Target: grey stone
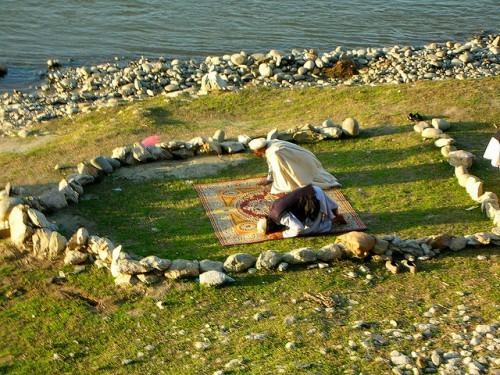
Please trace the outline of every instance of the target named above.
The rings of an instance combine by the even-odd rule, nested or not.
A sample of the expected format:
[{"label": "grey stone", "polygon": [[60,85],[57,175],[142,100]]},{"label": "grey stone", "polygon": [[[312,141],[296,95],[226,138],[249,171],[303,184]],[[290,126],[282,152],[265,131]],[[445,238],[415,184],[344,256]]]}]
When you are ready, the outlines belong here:
[{"label": "grey stone", "polygon": [[282,260],[282,256],[278,251],[272,250],[268,250],[270,251],[265,251],[261,253],[257,259],[256,264],[256,268],[260,270],[260,269],[271,270],[275,269]]},{"label": "grey stone", "polygon": [[224,268],[226,272],[241,272],[245,271],[251,267],[255,265],[257,259],[253,255],[245,253],[234,254],[229,256],[224,263]]},{"label": "grey stone", "polygon": [[213,270],[212,270],[200,274],[199,278],[200,280],[200,284],[206,286],[214,287],[219,286],[221,286],[228,283],[234,282],[235,280],[224,273],[219,271]]},{"label": "grey stone", "polygon": [[164,274],[168,279],[193,278],[198,277],[199,273],[199,263],[196,261],[192,261],[180,259],[175,259],[172,263],[168,269]]},{"label": "grey stone", "polygon": [[283,255],[283,261],[290,264],[305,264],[312,263],[317,261],[317,256],[315,252],[310,248],[299,248],[288,252]]},{"label": "grey stone", "polygon": [[321,248],[316,252],[317,258],[317,260],[325,262],[329,262],[341,259],[344,254],[340,247],[337,245],[332,243],[327,245],[326,245]]},{"label": "grey stone", "polygon": [[360,128],[357,120],[353,118],[347,118],[343,121],[342,126],[343,133],[349,136],[356,136],[359,134]]}]

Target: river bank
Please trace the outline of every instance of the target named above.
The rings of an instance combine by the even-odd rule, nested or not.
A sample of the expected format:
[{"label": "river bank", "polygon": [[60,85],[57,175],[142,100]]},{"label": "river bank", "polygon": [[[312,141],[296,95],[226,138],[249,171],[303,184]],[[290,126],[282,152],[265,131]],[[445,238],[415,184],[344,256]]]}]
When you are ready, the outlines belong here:
[{"label": "river bank", "polygon": [[434,43],[422,47],[402,46],[348,50],[339,46],[333,51],[319,54],[314,50],[292,50],[289,54],[273,50],[267,53],[249,53],[243,51],[237,54],[206,57],[204,61],[159,58],[155,60],[143,58],[131,61],[119,60],[101,65],[64,68],[54,61],[47,62],[50,69],[45,82],[33,93],[24,93],[16,90],[2,95],[0,103],[0,136],[7,137],[18,136],[24,138],[32,134],[37,134],[37,124],[54,118],[88,112],[101,107],[117,106],[124,101],[138,100],[159,95],[176,96],[180,94],[201,95],[213,91],[235,91],[258,86],[264,86],[280,88],[333,87],[341,85],[371,85],[408,83],[420,80],[475,79],[500,75],[500,36],[489,35],[475,38],[463,44],[454,42]]}]

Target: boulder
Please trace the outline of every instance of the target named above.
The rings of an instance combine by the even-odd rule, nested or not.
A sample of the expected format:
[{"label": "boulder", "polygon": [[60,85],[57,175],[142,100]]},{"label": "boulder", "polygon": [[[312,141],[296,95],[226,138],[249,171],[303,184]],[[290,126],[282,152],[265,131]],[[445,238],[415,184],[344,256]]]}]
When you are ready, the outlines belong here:
[{"label": "boulder", "polygon": [[421,135],[424,138],[429,139],[433,139],[437,137],[442,134],[443,134],[443,131],[439,129],[435,129],[435,128],[430,127],[422,130]]},{"label": "boulder", "polygon": [[46,228],[37,228],[35,232],[32,237],[33,247],[33,255],[38,258],[45,259],[50,259],[50,240],[52,235],[52,231]]},{"label": "boulder", "polygon": [[356,136],[358,135],[360,130],[359,125],[357,120],[353,118],[347,118],[343,121],[342,125],[342,129],[344,134],[350,136]]},{"label": "boulder", "polygon": [[9,216],[10,238],[15,245],[20,248],[25,248],[25,243],[31,238],[34,233],[34,230],[30,224],[29,226],[29,221],[25,206],[21,205],[16,205],[11,211]]},{"label": "boulder", "polygon": [[166,278],[171,279],[190,278],[194,278],[199,276],[199,265],[198,261],[192,261],[180,259],[175,259],[172,263],[168,269],[164,274]]},{"label": "boulder", "polygon": [[63,208],[68,206],[67,200],[63,192],[54,189],[42,194],[39,198],[39,202],[42,207],[46,210],[52,212],[57,211]]},{"label": "boulder", "polygon": [[443,131],[448,130],[451,126],[449,122],[443,119],[435,118],[433,118],[431,123],[434,128],[439,129]]},{"label": "boulder", "polygon": [[472,165],[474,159],[474,155],[472,153],[464,151],[465,150],[459,150],[451,152],[450,152],[448,157],[448,161],[450,165],[455,167],[459,166],[463,166],[465,169],[469,169]]},{"label": "boulder", "polygon": [[275,269],[282,260],[282,256],[279,252],[274,250],[269,250],[271,251],[266,251],[261,253],[257,259],[256,264],[256,268],[260,270],[260,269],[271,270]]},{"label": "boulder", "polygon": [[226,272],[242,272],[254,266],[257,259],[253,255],[245,253],[234,254],[229,256],[224,263],[224,268]]},{"label": "boulder", "polygon": [[361,232],[354,231],[338,236],[334,243],[338,244],[342,244],[350,253],[356,257],[363,258],[367,256],[375,246],[377,242],[374,236]]},{"label": "boulder", "polygon": [[228,283],[234,282],[235,280],[224,273],[216,270],[211,270],[200,274],[199,278],[200,284],[205,286],[214,287],[221,286]]},{"label": "boulder", "polygon": [[306,264],[313,263],[317,261],[317,256],[315,252],[310,248],[305,247],[303,248],[295,249],[288,252],[283,255],[283,262],[290,264]]},{"label": "boulder", "polygon": [[0,221],[5,221],[9,219],[9,215],[12,209],[16,206],[23,203],[22,199],[17,197],[13,197],[7,196],[0,200]]},{"label": "boulder", "polygon": [[344,255],[342,249],[337,245],[332,243],[327,245],[326,245],[321,248],[317,251],[316,252],[318,261],[327,262],[329,262],[341,259],[343,255]]},{"label": "boulder", "polygon": [[140,263],[144,265],[157,270],[164,271],[168,269],[171,265],[172,261],[167,259],[163,259],[153,255],[140,259]]}]

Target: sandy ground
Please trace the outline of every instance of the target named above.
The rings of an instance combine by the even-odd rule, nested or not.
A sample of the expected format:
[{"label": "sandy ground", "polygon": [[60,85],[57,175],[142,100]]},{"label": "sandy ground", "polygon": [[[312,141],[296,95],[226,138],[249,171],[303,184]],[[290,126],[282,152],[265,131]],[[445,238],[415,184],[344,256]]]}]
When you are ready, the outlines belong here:
[{"label": "sandy ground", "polygon": [[0,138],[0,154],[11,153],[22,153],[26,152],[35,147],[43,145],[53,140],[58,136],[55,135],[46,135],[42,136],[31,136],[27,138],[21,138],[17,137],[9,138]]},{"label": "sandy ground", "polygon": [[217,175],[222,170],[229,167],[233,167],[245,162],[248,158],[248,154],[232,154],[234,155],[212,156],[200,156],[183,161],[173,161],[157,162],[121,168],[113,173],[113,178],[123,178],[133,180],[141,181],[153,178],[170,177],[175,177],[181,179],[185,179]]}]

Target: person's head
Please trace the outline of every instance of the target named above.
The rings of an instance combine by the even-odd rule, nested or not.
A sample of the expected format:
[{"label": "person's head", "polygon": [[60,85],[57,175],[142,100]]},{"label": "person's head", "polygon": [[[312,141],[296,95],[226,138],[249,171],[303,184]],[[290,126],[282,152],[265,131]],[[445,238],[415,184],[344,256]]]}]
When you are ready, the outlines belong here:
[{"label": "person's head", "polygon": [[253,152],[256,156],[260,157],[264,155],[267,148],[267,142],[265,138],[257,138],[252,140],[248,143],[249,147]]}]

